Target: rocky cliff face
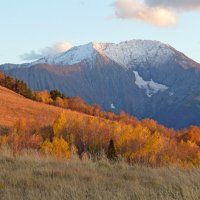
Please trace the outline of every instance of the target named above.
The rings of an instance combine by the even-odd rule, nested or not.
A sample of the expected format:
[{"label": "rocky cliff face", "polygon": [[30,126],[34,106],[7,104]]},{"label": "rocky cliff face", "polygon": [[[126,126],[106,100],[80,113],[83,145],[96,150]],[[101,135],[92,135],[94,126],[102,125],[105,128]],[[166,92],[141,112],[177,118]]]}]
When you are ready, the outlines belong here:
[{"label": "rocky cliff face", "polygon": [[2,65],[0,69],[10,75],[23,80],[34,90],[49,90],[57,88],[68,96],[79,96],[87,102],[91,104],[98,103],[106,110],[112,110],[117,113],[124,111],[140,118],[152,118],[169,127],[178,128],[182,128],[191,125],[200,125],[200,65],[187,57],[170,46],[156,41],[150,41],[134,40],[117,44],[107,43],[93,43],[73,48],[64,53],[51,57],[47,57],[31,63],[20,65]]}]

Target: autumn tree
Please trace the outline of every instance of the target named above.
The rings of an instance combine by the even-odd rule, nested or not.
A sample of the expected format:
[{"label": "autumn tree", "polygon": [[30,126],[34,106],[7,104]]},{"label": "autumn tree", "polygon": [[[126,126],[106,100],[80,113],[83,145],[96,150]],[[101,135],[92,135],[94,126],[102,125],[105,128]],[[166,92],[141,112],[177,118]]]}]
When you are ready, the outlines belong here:
[{"label": "autumn tree", "polygon": [[17,122],[16,123],[10,132],[7,136],[6,141],[9,146],[10,146],[14,153],[15,154],[25,149],[34,149],[38,150],[39,149],[41,144],[42,144],[42,137],[39,135],[34,133],[30,126],[29,128],[27,122],[27,121],[28,120],[22,119]]},{"label": "autumn tree", "polygon": [[51,142],[48,140],[44,141],[44,142],[41,147],[41,151],[47,155],[49,155],[59,159],[69,159],[70,157],[70,151],[69,144],[62,138],[54,138],[52,142]]},{"label": "autumn tree", "polygon": [[200,127],[194,126],[189,127],[191,128],[185,129],[180,133],[179,139],[182,140],[187,141],[189,140],[195,143],[200,146]]},{"label": "autumn tree", "polygon": [[38,92],[34,92],[34,97],[36,101],[42,102],[48,104],[52,103],[53,101],[51,98],[51,97],[48,91],[40,91]]},{"label": "autumn tree", "polygon": [[66,112],[63,111],[57,118],[54,123],[53,126],[53,131],[54,137],[59,137],[63,136],[65,130],[66,120]]}]

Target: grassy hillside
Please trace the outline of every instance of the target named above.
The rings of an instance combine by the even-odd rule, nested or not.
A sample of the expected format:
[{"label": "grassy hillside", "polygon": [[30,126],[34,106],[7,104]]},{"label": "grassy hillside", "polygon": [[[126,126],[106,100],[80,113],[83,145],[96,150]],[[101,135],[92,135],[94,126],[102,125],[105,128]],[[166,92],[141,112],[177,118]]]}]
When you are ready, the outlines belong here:
[{"label": "grassy hillside", "polygon": [[38,126],[42,126],[52,124],[62,110],[63,109],[52,106],[32,101],[32,100],[27,99],[12,91],[6,88],[0,86],[0,108],[1,106],[0,115],[0,126],[7,127],[13,126],[18,120],[23,118],[27,119],[32,123],[33,123]]},{"label": "grassy hillside", "polygon": [[102,159],[97,162],[93,162],[89,160],[82,162],[78,159],[73,158],[68,161],[49,160],[34,156],[14,158],[1,153],[0,160],[0,193],[1,199],[12,200],[52,200],[59,199],[82,200],[86,199],[91,200],[159,200],[200,200],[200,169],[181,169],[173,167],[167,168],[157,168],[155,169],[137,165],[130,166],[124,162],[120,162],[115,164],[110,164],[106,159]]}]

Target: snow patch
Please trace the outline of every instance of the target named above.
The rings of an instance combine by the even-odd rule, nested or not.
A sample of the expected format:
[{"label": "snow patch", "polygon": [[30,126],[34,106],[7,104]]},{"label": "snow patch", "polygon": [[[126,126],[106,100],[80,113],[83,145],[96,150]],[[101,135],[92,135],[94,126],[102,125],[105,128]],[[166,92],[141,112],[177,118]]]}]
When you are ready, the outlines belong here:
[{"label": "snow patch", "polygon": [[150,98],[154,95],[159,92],[163,92],[169,88],[165,85],[154,82],[152,79],[150,81],[146,81],[141,77],[137,71],[133,71],[135,75],[135,84],[141,89],[145,89],[146,91],[147,96]]},{"label": "snow patch", "polygon": [[115,109],[116,108],[114,104],[113,103],[110,105],[111,109]]}]

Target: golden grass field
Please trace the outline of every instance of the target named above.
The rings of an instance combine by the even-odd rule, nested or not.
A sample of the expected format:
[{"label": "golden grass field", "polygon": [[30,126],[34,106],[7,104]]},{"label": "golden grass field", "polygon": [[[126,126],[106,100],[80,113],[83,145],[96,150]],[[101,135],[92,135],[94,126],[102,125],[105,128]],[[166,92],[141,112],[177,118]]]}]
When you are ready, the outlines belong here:
[{"label": "golden grass field", "polygon": [[68,161],[60,161],[46,158],[42,158],[36,153],[13,158],[9,153],[1,153],[0,160],[0,199],[5,200],[86,200],[84,199],[92,200],[176,200],[200,200],[200,169],[191,168],[189,169],[182,169],[174,167],[164,168],[153,168],[137,165],[131,166],[122,161],[116,164],[112,164],[104,158],[93,163],[91,160],[81,161],[78,158],[74,157]]},{"label": "golden grass field", "polygon": [[15,93],[10,90],[3,87],[0,87],[0,126],[7,127],[13,126],[19,119],[23,119],[23,118],[27,119],[30,123],[36,124],[38,126],[42,126],[52,124],[57,117],[62,111],[62,109],[52,106],[41,103],[35,102],[31,100],[25,98]]}]

